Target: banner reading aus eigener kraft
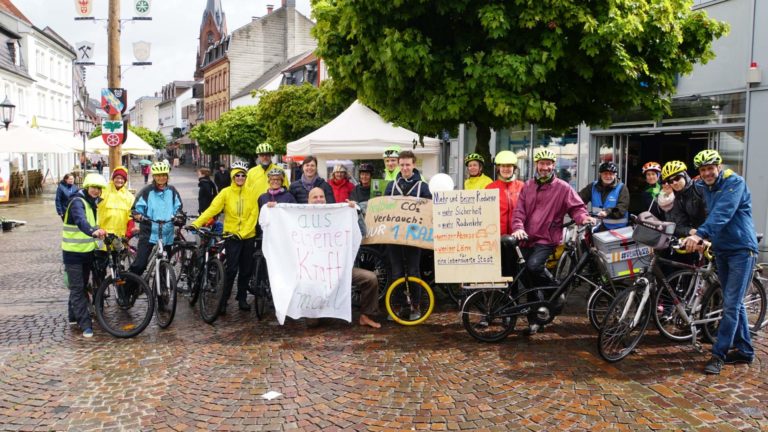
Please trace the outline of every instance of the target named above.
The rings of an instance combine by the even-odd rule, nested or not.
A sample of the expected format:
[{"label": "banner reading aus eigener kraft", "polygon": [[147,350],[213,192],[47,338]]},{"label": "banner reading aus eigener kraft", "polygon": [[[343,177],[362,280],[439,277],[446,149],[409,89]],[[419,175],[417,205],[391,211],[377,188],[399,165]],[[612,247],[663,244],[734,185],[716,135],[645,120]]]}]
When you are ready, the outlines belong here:
[{"label": "banner reading aus eigener kraft", "polygon": [[487,190],[469,190],[438,192],[433,192],[435,277],[437,283],[489,282],[501,280],[501,272],[499,224],[499,192],[496,188]]},{"label": "banner reading aus eigener kraft", "polygon": [[362,236],[357,221],[357,211],[346,204],[325,204],[313,205],[291,204],[278,204],[275,208],[263,207],[258,221],[264,232],[263,251],[267,262],[270,285],[278,321],[283,324],[286,315],[296,319],[303,317],[315,318],[324,317],[341,318],[351,323],[351,273]]},{"label": "banner reading aus eigener kraft", "polygon": [[362,244],[394,244],[412,246],[427,249],[433,249],[432,228],[432,201],[427,199],[401,196],[385,196],[373,198],[368,201],[365,220],[367,232]]}]

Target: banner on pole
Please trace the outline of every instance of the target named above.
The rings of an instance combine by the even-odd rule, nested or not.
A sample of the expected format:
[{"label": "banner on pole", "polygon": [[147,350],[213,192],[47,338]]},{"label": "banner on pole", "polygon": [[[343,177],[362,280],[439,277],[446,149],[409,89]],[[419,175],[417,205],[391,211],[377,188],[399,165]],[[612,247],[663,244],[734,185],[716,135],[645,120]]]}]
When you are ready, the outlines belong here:
[{"label": "banner on pole", "polygon": [[144,41],[133,42],[133,50],[134,56],[138,62],[147,62],[150,56],[151,43]]},{"label": "banner on pole", "polygon": [[77,57],[76,64],[94,64],[94,49],[95,43],[86,41],[76,42],[76,49]]},{"label": "banner on pole", "polygon": [[102,120],[102,139],[108,146],[112,147],[121,145],[124,141],[125,135],[125,125],[123,121],[119,120]]},{"label": "banner on pole", "polygon": [[127,104],[127,92],[121,88],[103,88],[101,91],[101,108],[109,115],[117,115],[121,114],[125,111]]},{"label": "banner on pole", "polygon": [[425,249],[433,249],[432,208],[432,201],[427,199],[404,196],[386,196],[382,197],[372,198],[368,201],[365,220],[367,232],[362,244],[393,244],[413,246]]},{"label": "banner on pole", "polygon": [[468,190],[433,192],[434,252],[436,283],[489,282],[501,280],[501,265],[499,219],[499,189]]},{"label": "banner on pole", "polygon": [[143,17],[148,16],[150,12],[151,4],[151,0],[134,0],[134,12],[136,16]]},{"label": "banner on pole", "polygon": [[297,319],[303,317],[314,318],[327,317],[338,318],[351,322],[351,281],[352,269],[362,236],[357,221],[357,211],[346,204],[319,204],[315,205],[293,204],[279,204],[274,208],[263,207],[258,220],[264,232],[262,249],[267,262],[270,286],[278,322],[283,325],[286,316]]}]

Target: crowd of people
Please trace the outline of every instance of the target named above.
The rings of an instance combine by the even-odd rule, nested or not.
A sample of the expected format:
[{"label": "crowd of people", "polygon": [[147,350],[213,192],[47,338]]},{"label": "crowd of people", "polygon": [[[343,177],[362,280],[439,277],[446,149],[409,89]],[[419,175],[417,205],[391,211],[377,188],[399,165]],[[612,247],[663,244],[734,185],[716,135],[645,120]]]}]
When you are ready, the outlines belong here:
[{"label": "crowd of people", "polygon": [[[757,256],[757,239],[751,215],[751,195],[742,176],[723,168],[721,155],[715,150],[703,150],[692,160],[699,177],[692,180],[684,161],[674,160],[662,165],[652,160],[641,167],[647,184],[640,197],[643,207],[657,218],[676,223],[675,236],[685,237],[685,249],[696,250],[705,239],[713,242],[717,269],[724,291],[724,308],[717,341],[704,371],[718,374],[725,363],[751,362],[754,358],[744,306],[741,302]],[[485,157],[472,152],[464,160],[468,176],[464,189],[498,189],[503,275],[511,275],[514,270],[509,246],[518,241],[526,261],[527,271],[535,286],[553,284],[545,263],[562,239],[562,228],[566,214],[579,225],[590,224],[607,231],[629,225],[630,194],[615,164],[609,160],[598,165],[599,178],[577,192],[556,175],[557,154],[544,147],[533,154],[534,176],[526,181],[518,179],[518,158],[511,150],[500,151],[494,158],[494,179],[485,174]],[[199,168],[198,218],[190,224],[195,229],[223,215],[224,231],[233,235],[226,240],[226,268],[224,297],[219,312],[225,314],[235,280],[239,281],[235,297],[241,310],[251,309],[247,299],[253,256],[262,228],[258,224],[260,208],[281,203],[316,204],[347,203],[356,208],[370,199],[374,166],[369,163],[359,164],[359,180],[353,183],[345,166],[336,165],[328,182],[319,175],[317,158],[309,156],[303,160],[300,177],[289,183],[283,168],[273,162],[274,151],[268,143],[257,145],[258,163],[250,168],[243,162],[234,162],[229,169],[220,164],[213,177],[207,168]],[[149,167],[153,180],[134,196],[125,188],[129,171],[124,167],[115,167],[108,183],[100,174],[88,174],[78,191],[70,174],[63,177],[56,194],[56,212],[63,220],[62,248],[70,295],[68,311],[71,323],[79,325],[85,338],[93,335],[85,290],[98,242],[108,233],[139,236],[137,255],[129,270],[141,275],[153,245],[161,235],[166,246],[173,245],[173,225],[167,224],[160,233],[156,220],[169,220],[183,208],[178,192],[168,182],[171,168],[167,162],[156,162]],[[429,186],[416,167],[416,154],[395,146],[385,149],[383,176],[388,182],[383,196],[432,197]],[[378,329],[378,283],[373,272],[357,268],[353,270],[354,284],[361,287],[363,308],[358,323]],[[393,280],[407,274],[420,274],[421,250],[412,246],[386,245]],[[529,314],[528,335],[541,330]],[[414,321],[422,315],[416,308],[405,312]]]}]

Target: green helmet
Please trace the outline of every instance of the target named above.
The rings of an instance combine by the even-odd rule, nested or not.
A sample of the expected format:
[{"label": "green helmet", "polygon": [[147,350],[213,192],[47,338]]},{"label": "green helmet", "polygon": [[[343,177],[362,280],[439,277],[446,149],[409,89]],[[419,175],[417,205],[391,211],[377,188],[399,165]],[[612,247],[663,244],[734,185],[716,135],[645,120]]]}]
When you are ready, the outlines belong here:
[{"label": "green helmet", "polygon": [[715,150],[710,149],[706,149],[698,153],[694,158],[694,165],[697,169],[703,166],[710,165],[720,165],[722,162],[722,158],[719,153]]},{"label": "green helmet", "polygon": [[171,168],[169,163],[165,161],[160,161],[153,163],[151,166],[151,171],[152,175],[165,174],[169,174]]},{"label": "green helmet", "polygon": [[534,162],[537,162],[541,160],[550,160],[554,162],[557,160],[557,155],[552,151],[548,149],[541,149],[534,154]]},{"label": "green helmet", "polygon": [[666,163],[663,167],[661,173],[662,180],[666,180],[672,177],[687,171],[687,167],[685,163],[677,160],[673,160]]},{"label": "green helmet", "polygon": [[273,148],[269,143],[265,142],[260,144],[256,147],[256,154],[274,154],[274,152]]},{"label": "green helmet", "polygon": [[385,158],[398,158],[401,151],[401,147],[396,145],[395,146],[391,146],[386,148],[383,153],[382,157]]},{"label": "green helmet", "polygon": [[107,187],[108,183],[105,178],[101,175],[96,173],[91,173],[86,175],[83,182],[83,188],[88,189],[86,188],[93,187],[103,189]]},{"label": "green helmet", "polygon": [[481,155],[477,153],[470,153],[465,157],[464,161],[465,167],[469,162],[473,161],[477,161],[484,165],[485,161],[482,155]]}]

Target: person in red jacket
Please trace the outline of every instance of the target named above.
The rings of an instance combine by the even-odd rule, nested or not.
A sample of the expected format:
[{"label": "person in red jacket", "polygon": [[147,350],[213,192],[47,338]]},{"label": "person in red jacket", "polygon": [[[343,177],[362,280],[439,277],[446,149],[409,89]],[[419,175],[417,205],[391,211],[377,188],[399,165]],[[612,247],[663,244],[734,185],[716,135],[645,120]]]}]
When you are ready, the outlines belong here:
[{"label": "person in red jacket", "polygon": [[340,164],[335,166],[332,173],[332,177],[328,183],[330,184],[334,197],[336,203],[342,203],[349,199],[350,195],[356,186],[351,182],[349,180],[346,167]]},{"label": "person in red jacket", "polygon": [[512,251],[509,243],[505,241],[505,236],[509,236],[512,232],[512,221],[515,208],[517,204],[519,195],[524,185],[523,181],[517,180],[516,173],[517,165],[518,161],[516,156],[512,151],[505,150],[498,153],[494,160],[497,171],[497,179],[485,187],[485,189],[498,189],[499,193],[500,219],[499,230],[502,237],[501,245],[502,249],[502,275],[507,276],[513,276],[515,271]]}]

